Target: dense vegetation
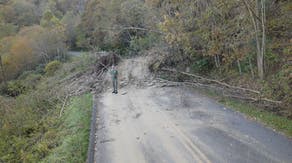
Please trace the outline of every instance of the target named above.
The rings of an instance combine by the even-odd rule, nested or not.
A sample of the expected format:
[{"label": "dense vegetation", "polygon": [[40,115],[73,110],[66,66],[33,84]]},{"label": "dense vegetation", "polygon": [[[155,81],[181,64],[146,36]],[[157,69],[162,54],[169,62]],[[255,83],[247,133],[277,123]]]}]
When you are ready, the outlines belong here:
[{"label": "dense vegetation", "polygon": [[[60,116],[60,111],[63,105],[67,90],[63,88],[66,83],[63,79],[67,76],[82,71],[85,67],[89,67],[87,60],[81,59],[70,61],[66,55],[68,48],[74,48],[77,26],[81,19],[80,15],[83,11],[84,1],[76,0],[62,0],[58,1],[52,0],[0,0],[0,80],[1,84],[0,91],[2,95],[0,99],[0,162],[40,162],[41,160],[45,162],[54,162],[58,161],[65,162],[85,162],[87,149],[91,103],[91,96],[75,98],[69,107],[64,106],[65,114]],[[69,149],[76,150],[73,158]],[[70,112],[66,111],[70,108]],[[78,131],[78,135],[74,134]]]},{"label": "dense vegetation", "polygon": [[[53,152],[61,153],[72,144],[61,144],[61,140],[57,141],[56,137],[60,134],[58,129],[67,128],[64,119],[57,119],[65,93],[62,87],[64,77],[87,66],[85,61],[68,63],[67,50],[102,50],[115,51],[124,56],[132,56],[146,54],[155,56],[155,63],[154,70],[158,70],[162,67],[170,67],[226,82],[233,85],[246,87],[260,91],[264,97],[283,102],[277,106],[269,106],[268,110],[288,118],[292,119],[292,67],[291,63],[292,37],[292,2],[288,0],[156,0],[0,0],[0,91],[2,95],[0,99],[0,161],[19,162],[36,162],[40,160],[54,162],[60,160],[51,160],[69,156],[52,157]],[[66,130],[67,134],[72,131]],[[77,132],[74,128],[72,132]],[[70,162],[75,160],[65,160]]]},{"label": "dense vegetation", "polygon": [[[4,96],[0,96],[0,124],[1,128],[0,137],[0,162],[40,162],[41,160],[45,162],[85,162],[88,144],[90,121],[91,117],[92,99],[90,94],[66,100],[68,92],[65,86],[69,84],[64,79],[69,78],[73,75],[87,70],[89,66],[86,57],[70,60],[60,65],[54,70],[50,69],[48,72],[41,74],[36,71],[26,72],[16,80],[12,81],[14,87],[20,84],[24,89],[16,94],[14,98]],[[53,65],[59,61],[52,61],[46,67]],[[20,88],[11,88],[14,93]],[[60,113],[63,108],[64,114]],[[72,150],[74,150],[74,155],[72,156]]]},{"label": "dense vegetation", "polygon": [[41,69],[43,64],[45,64],[54,59],[64,60],[67,49],[67,47],[71,45],[75,37],[75,31],[80,20],[80,13],[82,10],[82,5],[81,1],[62,0],[58,1],[50,0],[6,0],[0,2],[0,43],[1,41],[0,51],[1,71],[0,80],[5,82],[18,76],[25,71],[37,68]]}]

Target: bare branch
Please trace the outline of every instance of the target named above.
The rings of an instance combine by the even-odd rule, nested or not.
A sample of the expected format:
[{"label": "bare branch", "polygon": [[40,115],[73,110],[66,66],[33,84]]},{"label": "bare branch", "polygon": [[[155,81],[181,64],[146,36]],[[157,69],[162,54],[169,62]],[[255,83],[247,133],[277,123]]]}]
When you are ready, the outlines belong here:
[{"label": "bare branch", "polygon": [[65,99],[62,106],[61,110],[59,114],[59,119],[61,117],[65,107],[66,103],[67,103],[68,95],[66,95]]},{"label": "bare branch", "polygon": [[157,30],[150,29],[137,27],[120,27],[116,28],[104,28],[104,30],[109,31],[113,31],[111,30],[115,31],[119,31],[117,32],[119,33],[126,30],[135,30],[146,31],[160,34],[165,35],[165,33],[161,31]]}]

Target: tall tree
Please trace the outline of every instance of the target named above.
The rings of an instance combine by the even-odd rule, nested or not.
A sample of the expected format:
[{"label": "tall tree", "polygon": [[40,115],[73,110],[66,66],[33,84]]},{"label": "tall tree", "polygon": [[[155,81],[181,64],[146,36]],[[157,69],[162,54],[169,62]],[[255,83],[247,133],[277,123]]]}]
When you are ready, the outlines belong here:
[{"label": "tall tree", "polygon": [[257,55],[257,60],[258,76],[261,78],[259,79],[264,79],[264,60],[266,44],[266,28],[265,30],[266,17],[265,0],[258,0],[254,1],[244,0],[243,1],[249,13],[254,29],[256,43]]}]

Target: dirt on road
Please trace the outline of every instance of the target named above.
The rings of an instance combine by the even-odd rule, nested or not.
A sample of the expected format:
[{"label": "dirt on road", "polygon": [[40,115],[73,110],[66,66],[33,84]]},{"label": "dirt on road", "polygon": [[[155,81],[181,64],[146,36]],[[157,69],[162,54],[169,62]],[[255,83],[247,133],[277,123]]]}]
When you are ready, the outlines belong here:
[{"label": "dirt on road", "polygon": [[190,88],[182,87],[160,87],[164,84],[155,80],[148,71],[145,57],[135,59],[125,60],[119,65],[120,74],[121,88],[118,95],[112,94],[110,89],[101,96],[96,98],[97,112],[97,128],[95,150],[95,163],[185,163],[234,162],[238,163],[245,162],[292,162],[292,141],[270,129],[266,128],[259,123],[248,120],[241,114],[233,111],[198,93]]}]

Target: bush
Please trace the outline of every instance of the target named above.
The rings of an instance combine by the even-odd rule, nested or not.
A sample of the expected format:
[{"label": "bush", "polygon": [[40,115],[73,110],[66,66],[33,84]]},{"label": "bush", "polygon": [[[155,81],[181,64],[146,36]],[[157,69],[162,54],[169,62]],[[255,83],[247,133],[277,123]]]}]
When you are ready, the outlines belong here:
[{"label": "bush", "polygon": [[213,63],[209,60],[212,60],[208,57],[199,57],[195,58],[195,61],[191,66],[192,71],[198,73],[204,73],[208,72],[208,70],[213,68],[213,65],[210,63]]},{"label": "bush", "polygon": [[61,62],[56,60],[54,61],[53,61],[47,64],[45,68],[45,70],[46,74],[50,76],[54,74],[61,66]]},{"label": "bush", "polygon": [[8,81],[7,87],[5,93],[10,96],[13,97],[15,97],[23,93],[24,93],[25,89],[26,90],[25,86],[22,85],[20,81],[10,81],[9,83]]},{"label": "bush", "polygon": [[7,86],[3,81],[0,85],[0,94],[3,95],[7,92]]},{"label": "bush", "polygon": [[148,36],[144,37],[134,37],[130,42],[130,48],[129,46],[130,54],[133,55],[137,55],[138,52],[139,54],[139,52],[144,50],[148,50],[156,44],[157,40],[157,36],[152,34],[153,35],[149,34]]},{"label": "bush", "polygon": [[45,64],[41,64],[37,65],[34,71],[36,73],[41,74],[45,74],[45,70],[44,72],[45,68]]},{"label": "bush", "polygon": [[280,111],[282,115],[292,118],[292,95],[291,86],[292,80],[290,76],[290,75],[292,71],[292,66],[286,65],[284,65],[278,73],[269,77],[269,81],[266,81],[264,85],[263,92],[267,97],[274,98],[277,100],[281,101],[284,103],[280,106],[283,107]]},{"label": "bush", "polygon": [[32,74],[28,74],[23,80],[21,80],[22,85],[27,89],[35,89],[36,86],[40,80],[42,76],[40,74],[30,73]]}]

